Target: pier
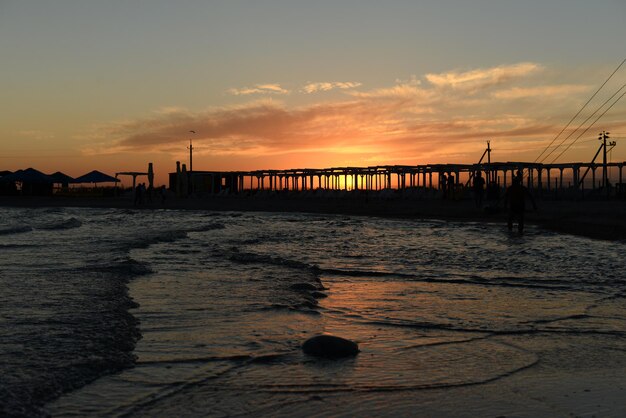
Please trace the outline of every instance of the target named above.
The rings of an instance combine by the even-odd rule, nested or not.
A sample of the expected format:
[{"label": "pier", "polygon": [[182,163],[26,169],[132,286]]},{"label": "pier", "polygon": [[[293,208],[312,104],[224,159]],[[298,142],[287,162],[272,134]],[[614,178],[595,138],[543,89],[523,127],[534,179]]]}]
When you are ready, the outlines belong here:
[{"label": "pier", "polygon": [[[468,187],[475,172],[483,172],[488,187],[496,184],[500,189],[509,186],[517,172],[524,173],[524,183],[532,191],[550,194],[576,193],[603,188],[603,177],[604,163],[582,163],[584,162],[548,164],[521,162],[491,162],[475,164],[390,165],[361,167],[335,167],[318,169],[304,168],[276,170],[230,171],[187,171],[183,163],[183,169],[169,175],[169,183],[170,189],[184,195],[192,193],[205,193],[214,194],[239,193],[247,191],[286,191],[331,190],[354,191],[379,191],[387,189],[404,190],[416,188],[434,190],[440,189],[440,179],[443,174],[452,175],[455,189]],[[625,188],[623,169],[626,162],[606,163],[608,185],[623,193]]]}]

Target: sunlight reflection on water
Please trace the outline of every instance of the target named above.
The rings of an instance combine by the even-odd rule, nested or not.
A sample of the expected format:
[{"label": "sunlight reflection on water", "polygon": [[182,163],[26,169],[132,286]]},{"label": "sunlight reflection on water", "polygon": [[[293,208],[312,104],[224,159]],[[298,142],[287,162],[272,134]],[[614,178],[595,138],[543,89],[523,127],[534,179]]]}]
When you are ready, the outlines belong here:
[{"label": "sunlight reflection on water", "polygon": [[[149,266],[155,273],[135,278],[130,284],[130,293],[141,306],[130,312],[140,320],[143,337],[136,346],[137,367],[101,380],[53,404],[52,412],[93,404],[92,395],[116,387],[136,387],[132,395],[116,389],[103,407],[121,413],[182,412],[173,405],[185,405],[199,396],[206,407],[232,398],[231,409],[247,413],[284,402],[287,395],[296,400],[315,394],[453,387],[491,381],[537,364],[541,354],[512,341],[518,335],[527,335],[528,341],[550,335],[624,335],[623,284],[626,271],[614,244],[551,233],[530,227],[524,236],[508,234],[502,225],[490,225],[293,214],[214,214],[210,215],[180,213],[177,223],[220,223],[224,228],[200,228],[174,240],[163,240],[131,250],[132,259]],[[354,359],[337,362],[313,359],[302,354],[299,346],[309,337],[323,332],[339,335],[358,341],[362,352]],[[327,298],[315,299],[311,292],[294,289],[301,282],[324,287]]]}]

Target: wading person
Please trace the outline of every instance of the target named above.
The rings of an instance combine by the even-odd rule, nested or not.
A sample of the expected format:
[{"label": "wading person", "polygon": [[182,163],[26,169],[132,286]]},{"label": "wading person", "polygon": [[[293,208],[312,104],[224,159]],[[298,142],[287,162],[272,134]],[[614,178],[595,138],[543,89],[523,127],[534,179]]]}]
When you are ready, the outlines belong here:
[{"label": "wading person", "polygon": [[518,231],[523,233],[524,221],[525,201],[527,196],[532,203],[534,211],[538,209],[533,198],[526,187],[522,186],[520,177],[515,177],[511,186],[508,187],[505,195],[504,206],[509,206],[508,222],[507,225],[509,230],[512,230],[514,221],[516,220],[518,224]]}]

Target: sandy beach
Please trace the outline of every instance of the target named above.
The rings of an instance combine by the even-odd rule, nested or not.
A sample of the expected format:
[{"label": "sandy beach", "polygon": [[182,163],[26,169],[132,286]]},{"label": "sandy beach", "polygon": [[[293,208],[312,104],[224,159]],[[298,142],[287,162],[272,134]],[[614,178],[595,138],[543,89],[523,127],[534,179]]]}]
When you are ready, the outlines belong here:
[{"label": "sandy beach", "polygon": [[[488,207],[477,208],[472,200],[445,200],[433,198],[417,198],[410,196],[352,193],[343,192],[327,196],[311,193],[260,193],[252,195],[232,195],[178,198],[169,195],[164,203],[156,200],[136,207],[131,196],[115,197],[0,197],[0,206],[25,207],[73,207],[118,208],[145,210],[167,209],[190,210],[260,212],[293,212],[339,214],[393,218],[430,219],[498,223],[506,223],[507,212],[500,203],[494,211]],[[599,200],[545,200],[537,199],[537,211],[527,208],[525,221],[553,231],[606,240],[626,240],[626,200],[603,201]]]}]

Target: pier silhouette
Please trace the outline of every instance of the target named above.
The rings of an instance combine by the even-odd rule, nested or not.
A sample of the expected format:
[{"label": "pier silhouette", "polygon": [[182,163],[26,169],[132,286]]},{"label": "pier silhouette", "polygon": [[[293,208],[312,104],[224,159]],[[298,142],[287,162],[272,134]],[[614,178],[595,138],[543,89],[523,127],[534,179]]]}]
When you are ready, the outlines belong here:
[{"label": "pier silhouette", "polygon": [[440,189],[444,176],[448,178],[448,190],[449,198],[453,198],[454,191],[464,190],[476,172],[484,173],[488,185],[493,183],[502,188],[510,187],[517,172],[522,172],[524,184],[530,191],[542,194],[569,194],[577,196],[586,191],[604,188],[609,184],[609,180],[597,179],[596,171],[614,168],[618,171],[614,192],[622,195],[625,190],[623,171],[626,162],[615,162],[603,164],[578,162],[549,164],[525,162],[490,162],[475,164],[385,165],[362,167],[336,167],[317,169],[303,168],[276,170],[228,171],[188,171],[180,170],[169,174],[169,188],[181,195],[187,194],[191,184],[194,192],[214,194],[235,194],[252,191],[289,191],[293,192],[313,190],[376,191],[388,189],[404,190],[413,188]]}]

